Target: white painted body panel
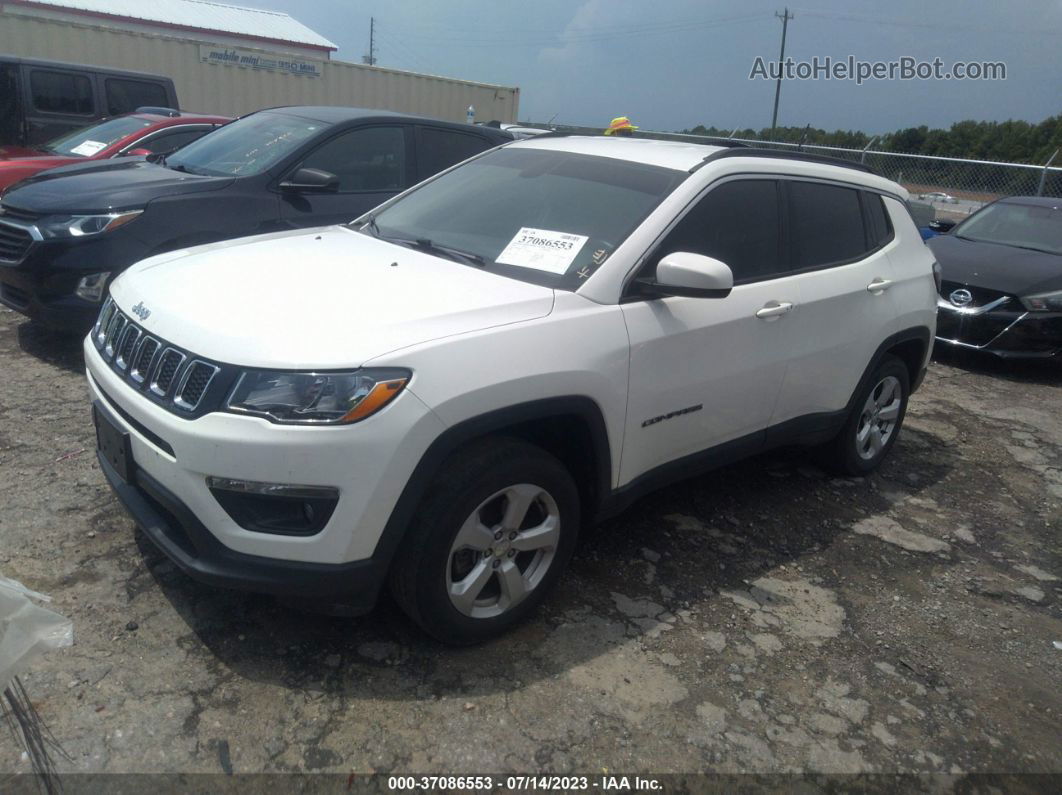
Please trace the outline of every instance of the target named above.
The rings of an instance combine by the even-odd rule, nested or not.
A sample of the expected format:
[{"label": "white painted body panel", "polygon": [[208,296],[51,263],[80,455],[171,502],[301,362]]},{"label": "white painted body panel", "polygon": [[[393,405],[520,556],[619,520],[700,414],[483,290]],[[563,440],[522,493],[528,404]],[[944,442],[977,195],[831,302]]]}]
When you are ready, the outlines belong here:
[{"label": "white painted body panel", "polygon": [[[800,299],[796,280],[791,277],[735,287],[728,297],[721,299],[674,297],[628,303],[622,306],[631,339],[631,365],[628,414],[621,477],[621,485],[668,461],[762,430],[769,422],[785,376],[792,343],[789,315],[765,319],[756,318],[756,312],[771,301],[798,303]],[[703,409],[648,426],[642,424],[648,419],[701,404]]]},{"label": "white painted body panel", "polygon": [[[932,258],[899,200],[886,200],[897,240],[859,263],[735,287],[726,299],[670,298],[621,302],[626,282],[669,225],[712,181],[737,174],[781,174],[837,180],[906,198],[902,188],[872,175],[825,164],[727,156],[696,169],[574,293],[548,289],[381,241],[340,227],[280,233],[159,255],[133,267],[115,281],[110,292],[124,313],[139,303],[152,312],[142,323],[153,334],[206,358],[240,366],[291,369],[406,367],[414,374],[403,394],[376,415],[354,425],[328,428],[278,425],[256,418],[218,412],[190,421],[173,415],[128,388],[88,342],[84,350],[94,397],[101,387],[124,411],[173,445],[174,459],[130,427],[135,461],[188,505],[223,544],[241,552],[302,561],[341,562],[369,558],[405,484],[428,447],[446,429],[489,412],[544,398],[576,396],[593,400],[604,418],[612,460],[609,483],[617,489],[663,464],[794,418],[843,408],[878,346],[895,331],[936,325]],[[204,485],[209,475],[269,482],[338,487],[341,500],[325,531],[311,538],[245,532],[228,518]],[[562,149],[686,168],[697,165],[717,148],[634,140],[538,138],[514,146]],[[755,314],[770,302],[792,303],[793,311],[765,320]],[[696,405],[702,409],[643,427],[645,420]],[[865,289],[877,277],[893,282],[889,290],[876,296]]]},{"label": "white painted body panel", "polygon": [[380,240],[342,226],[277,233],[172,252],[142,261],[119,276],[111,286],[111,294],[125,310],[141,302],[151,313],[142,325],[150,331],[208,358],[242,365],[286,369],[356,367],[375,356],[413,344],[549,315],[553,305],[554,290],[506,278]]}]

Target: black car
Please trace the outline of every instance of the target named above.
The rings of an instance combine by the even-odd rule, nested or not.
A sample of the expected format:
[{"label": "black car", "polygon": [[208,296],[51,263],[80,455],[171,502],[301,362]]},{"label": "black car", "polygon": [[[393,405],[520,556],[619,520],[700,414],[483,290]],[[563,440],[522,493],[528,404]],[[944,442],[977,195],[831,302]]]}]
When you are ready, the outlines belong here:
[{"label": "black car", "polygon": [[938,301],[937,343],[943,345],[983,351],[1007,358],[1047,358],[1062,352],[1062,199],[1039,197],[1010,197],[990,203],[949,232],[926,241],[942,267],[942,284]]},{"label": "black car", "polygon": [[220,128],[165,158],[152,162],[126,159],[68,166],[45,172],[8,189],[0,205],[0,302],[50,326],[80,331],[90,329],[109,281],[132,263],[158,253],[253,234],[348,221],[424,179],[466,158],[513,139],[503,131],[380,111],[337,107],[293,107],[259,111]]}]

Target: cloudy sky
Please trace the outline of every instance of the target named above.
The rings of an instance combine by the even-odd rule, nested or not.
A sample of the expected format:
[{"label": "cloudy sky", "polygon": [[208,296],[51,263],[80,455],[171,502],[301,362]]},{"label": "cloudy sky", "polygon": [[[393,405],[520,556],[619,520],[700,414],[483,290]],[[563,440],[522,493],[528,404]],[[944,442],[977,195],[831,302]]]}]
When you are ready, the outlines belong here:
[{"label": "cloudy sky", "polygon": [[[604,126],[612,116],[627,114],[646,129],[675,130],[699,124],[759,128],[770,125],[774,82],[748,79],[755,58],[777,59],[781,32],[780,3],[751,0],[541,0],[515,2],[495,0],[233,0],[242,5],[283,10],[337,43],[339,59],[358,61],[368,48],[370,16],[376,19],[378,65],[521,87],[520,119]],[[786,54],[798,60],[820,57],[890,60],[906,56],[928,60],[939,56],[949,68],[954,61],[1003,61],[1008,69],[1006,81],[879,81],[861,84],[829,80],[784,83],[778,124],[883,132],[914,125],[947,126],[962,119],[1037,121],[1062,112],[1062,0],[1023,0],[1007,3],[953,0],[893,0],[889,3],[842,0],[803,0],[814,5],[792,5]]]}]

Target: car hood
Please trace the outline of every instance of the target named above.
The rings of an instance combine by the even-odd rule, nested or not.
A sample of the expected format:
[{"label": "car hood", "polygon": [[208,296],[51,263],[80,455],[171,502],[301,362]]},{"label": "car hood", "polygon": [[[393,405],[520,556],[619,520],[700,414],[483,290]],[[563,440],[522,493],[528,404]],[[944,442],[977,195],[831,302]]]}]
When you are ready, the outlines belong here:
[{"label": "car hood", "polygon": [[5,145],[0,147],[0,160],[18,157],[28,157],[45,156],[47,153],[42,150],[14,145]]},{"label": "car hood", "polygon": [[1004,245],[966,240],[947,234],[931,238],[927,243],[941,265],[944,280],[987,288],[1014,295],[1021,296],[1062,289],[1062,256]]},{"label": "car hood", "polygon": [[379,240],[340,226],[265,235],[234,242],[216,243],[148,258],[125,272],[111,285],[111,295],[127,315],[136,307],[148,332],[204,357],[225,363],[266,368],[313,369],[357,367],[382,354],[436,339],[539,318],[552,312],[554,291]]},{"label": "car hood", "polygon": [[74,213],[92,213],[141,207],[154,198],[220,189],[232,183],[233,177],[207,177],[179,172],[144,160],[123,159],[92,161],[64,166],[43,172],[25,181],[5,194],[4,203],[14,208],[37,214]]}]

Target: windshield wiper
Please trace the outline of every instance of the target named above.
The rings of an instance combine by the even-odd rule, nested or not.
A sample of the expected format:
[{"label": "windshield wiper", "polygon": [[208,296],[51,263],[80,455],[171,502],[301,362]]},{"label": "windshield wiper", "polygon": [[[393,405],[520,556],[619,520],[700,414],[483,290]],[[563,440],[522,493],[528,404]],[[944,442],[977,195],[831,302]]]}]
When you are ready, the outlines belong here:
[{"label": "windshield wiper", "polygon": [[426,238],[419,238],[412,241],[405,241],[393,240],[428,253],[444,256],[452,260],[469,264],[473,264],[479,267],[486,267],[487,263],[483,257],[474,253],[451,247],[438,244]]}]

